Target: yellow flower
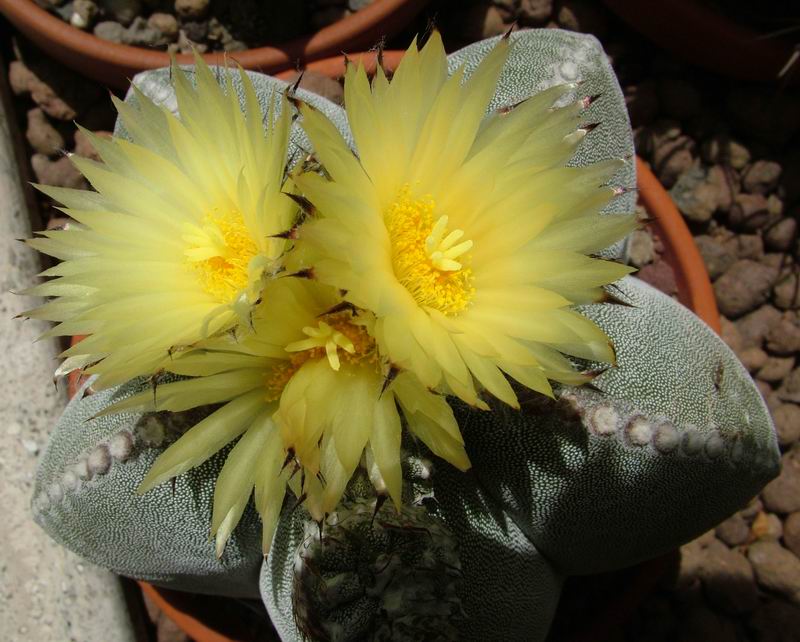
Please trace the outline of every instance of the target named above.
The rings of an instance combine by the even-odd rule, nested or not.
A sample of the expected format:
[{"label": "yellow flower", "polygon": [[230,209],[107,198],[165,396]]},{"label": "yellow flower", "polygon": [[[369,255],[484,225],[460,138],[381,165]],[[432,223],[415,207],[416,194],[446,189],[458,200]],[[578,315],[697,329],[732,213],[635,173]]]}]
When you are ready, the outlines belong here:
[{"label": "yellow flower", "polygon": [[578,127],[585,99],[554,109],[577,85],[555,86],[513,107],[484,116],[512,42],[503,37],[466,81],[463,66],[450,77],[439,33],[434,33],[421,51],[412,43],[390,83],[380,68],[370,86],[363,66],[348,65],[345,78],[346,109],[357,150],[355,156],[332,124],[308,104],[300,104],[303,124],[326,174],[298,173],[292,179],[317,212],[299,231],[300,256],[313,268],[317,279],[345,291],[345,300],[376,314],[375,335],[381,351],[398,367],[414,372],[425,386],[446,389],[472,405],[487,407],[477,394],[481,387],[508,404],[519,406],[507,375],[533,390],[552,395],[549,379],[573,385],[586,380],[563,354],[612,363],[614,353],[604,332],[569,306],[599,299],[602,286],[628,274],[631,268],[586,256],[615,242],[634,227],[633,217],[598,214],[615,197],[615,189],[604,186],[624,163],[614,160],[584,167],[565,167],[588,130]]},{"label": "yellow flower", "polygon": [[72,156],[73,161],[97,192],[39,186],[40,190],[64,204],[64,211],[79,223],[73,229],[44,232],[29,245],[64,262],[42,273],[52,279],[26,292],[30,295],[59,297],[30,312],[29,316],[61,322],[48,335],[92,335],[63,354],[69,358],[61,370],[91,365],[86,372],[100,374],[97,385],[104,388],[156,370],[170,353],[248,320],[249,311],[260,295],[263,280],[276,272],[286,241],[271,237],[292,225],[297,206],[282,192],[291,113],[284,97],[276,117],[277,100],[270,107],[265,128],[255,89],[243,71],[244,111],[226,69],[226,91],[221,88],[210,69],[196,57],[196,90],[176,65],[171,71],[181,118],[155,104],[135,88],[138,107],[115,100],[115,106],[133,141],[116,138],[108,141],[89,135],[103,162]]},{"label": "yellow flower", "polygon": [[265,302],[253,311],[253,331],[238,338],[226,336],[205,341],[203,347],[177,355],[168,367],[172,372],[194,378],[158,386],[154,395],[149,389],[110,408],[107,413],[129,408],[179,411],[210,403],[226,404],[189,430],[158,458],[139,488],[143,492],[203,462],[228,443],[243,434],[228,456],[216,484],[212,522],[219,555],[255,489],[255,505],[262,519],[264,551],[269,548],[287,483],[316,521],[334,509],[361,460],[378,492],[387,493],[398,507],[402,499],[400,407],[411,432],[439,456],[465,471],[470,465],[455,418],[445,398],[426,389],[412,373],[394,374],[380,355],[373,336],[374,316],[344,305],[334,289],[309,280],[286,277],[269,282],[264,291]]}]

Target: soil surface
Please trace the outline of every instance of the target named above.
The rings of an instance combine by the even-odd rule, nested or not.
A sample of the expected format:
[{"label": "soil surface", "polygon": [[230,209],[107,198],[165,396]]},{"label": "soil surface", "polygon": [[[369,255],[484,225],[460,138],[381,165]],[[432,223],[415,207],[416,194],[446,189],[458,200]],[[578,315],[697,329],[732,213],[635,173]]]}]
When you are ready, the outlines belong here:
[{"label": "soil surface", "polygon": [[[722,317],[723,337],[753,375],[774,418],[783,455],[783,473],[745,507],[711,531],[650,567],[659,579],[654,592],[636,571],[569,580],[550,640],[584,640],[588,623],[609,615],[603,610],[609,598],[633,587],[649,594],[632,613],[620,613],[625,621],[609,621],[607,639],[617,642],[737,642],[788,642],[800,640],[800,294],[798,227],[800,205],[800,94],[777,84],[749,85],[714,75],[676,60],[629,29],[600,3],[587,0],[482,0],[471,2],[436,0],[404,33],[387,43],[387,48],[402,48],[434,19],[451,51],[473,41],[503,33],[514,23],[519,27],[557,27],[594,34],[602,41],[623,87],[635,134],[637,153],[648,162],[672,196],[690,228],[710,274]],[[114,114],[104,88],[67,70],[15,36],[13,49],[4,50],[21,128],[27,138],[31,175],[39,182],[70,187],[89,187],[64,155],[65,150],[91,156],[93,152],[73,122],[106,136],[113,128]],[[174,39],[156,46],[178,48],[181,31],[192,41],[217,49],[225,38],[211,39],[216,8],[238,3],[179,0],[164,8],[156,1],[98,2],[100,6],[141,6],[131,19],[115,17],[121,29],[130,29],[140,15],[149,29],[159,14],[158,23],[175,31]],[[640,268],[639,276],[673,295],[675,277],[660,256],[660,242],[644,230],[631,239],[631,261]],[[366,2],[308,2],[307,12],[341,17]],[[153,639],[175,642],[188,639],[151,608]],[[341,101],[341,86],[325,78],[306,73],[302,85]],[[267,29],[243,37],[218,20],[232,38],[227,42],[257,44],[277,37]],[[43,197],[39,201],[42,218],[52,228],[69,222]],[[257,627],[264,623],[248,603],[228,604]],[[205,20],[205,38],[190,39],[187,26]],[[81,0],[52,3],[55,11],[74,10]],[[211,4],[195,16],[185,7]],[[294,5],[289,1],[255,3],[259,6]],[[295,32],[281,26],[280,38],[290,38]],[[95,33],[107,19],[92,22]],[[3,23],[3,33],[14,33]],[[306,22],[298,34],[309,30]]]}]

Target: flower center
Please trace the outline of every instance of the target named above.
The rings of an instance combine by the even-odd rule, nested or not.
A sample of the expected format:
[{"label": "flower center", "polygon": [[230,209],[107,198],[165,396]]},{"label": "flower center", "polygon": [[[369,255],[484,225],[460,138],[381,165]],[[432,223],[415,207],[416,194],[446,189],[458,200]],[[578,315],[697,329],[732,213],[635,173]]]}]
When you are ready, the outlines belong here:
[{"label": "flower center", "polygon": [[257,245],[250,235],[240,212],[236,210],[221,214],[215,211],[205,216],[201,227],[194,228],[183,237],[188,246],[184,254],[196,273],[202,286],[207,293],[221,303],[227,303],[233,300],[241,290],[247,286],[249,278],[248,267],[250,261],[258,252]]},{"label": "flower center", "polygon": [[469,266],[469,251],[473,245],[472,240],[461,241],[464,235],[463,230],[457,229],[448,232],[448,216],[442,215],[434,220],[435,202],[429,197],[414,199],[410,194],[410,186],[406,185],[399,191],[397,199],[388,207],[384,219],[392,243],[392,259],[395,275],[420,306],[434,308],[447,315],[455,315],[466,309],[474,294],[472,270]]},{"label": "flower center", "polygon": [[325,357],[333,370],[339,371],[343,360],[346,364],[363,365],[370,365],[377,370],[379,361],[375,341],[359,318],[353,316],[349,311],[323,315],[315,326],[307,326],[302,329],[307,338],[285,345],[285,350],[293,355],[290,359],[269,372],[266,383],[268,401],[277,400],[294,373],[307,361]]}]

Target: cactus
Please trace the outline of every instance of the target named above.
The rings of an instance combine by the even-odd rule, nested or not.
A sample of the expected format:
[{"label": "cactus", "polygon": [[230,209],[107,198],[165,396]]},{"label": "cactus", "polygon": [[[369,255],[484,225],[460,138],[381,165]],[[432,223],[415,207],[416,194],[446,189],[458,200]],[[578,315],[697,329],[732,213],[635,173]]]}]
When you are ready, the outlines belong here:
[{"label": "cactus", "polygon": [[[687,541],[739,508],[777,473],[779,455],[769,415],[747,372],[714,333],[682,306],[631,277],[613,286],[613,303],[586,306],[581,310],[607,333],[616,347],[618,363],[583,388],[560,387],[554,400],[530,395],[519,412],[497,407],[489,414],[452,402],[474,467],[465,474],[432,456],[422,445],[409,440],[404,444],[408,505],[401,513],[376,503],[359,480],[353,480],[344,504],[321,525],[311,522],[302,508],[286,503],[268,559],[262,559],[258,518],[250,505],[219,560],[209,533],[213,487],[228,448],[199,467],[141,496],[134,491],[159,453],[197,420],[197,413],[96,415],[109,405],[149,386],[142,379],[91,395],[87,384],[69,405],[52,436],[37,475],[33,504],[36,520],[58,541],[94,562],[123,574],[174,588],[214,594],[261,597],[283,640],[320,639],[433,639],[431,630],[444,639],[544,639],[566,576],[618,568],[651,557]],[[587,111],[587,120],[603,122],[586,140],[573,162],[579,164],[632,155],[632,141],[621,93],[598,42],[589,36],[548,30],[515,33],[515,44],[491,108],[512,104],[556,82],[583,80],[581,93],[603,95]],[[158,102],[173,107],[166,69],[137,76],[138,87]],[[469,74],[493,43],[486,40],[450,56],[451,69],[463,63]],[[348,136],[343,110],[306,92],[301,97],[320,109]],[[263,104],[286,85],[261,75],[250,74]],[[290,156],[297,159],[310,145],[297,127],[291,137]],[[634,195],[625,192],[608,207],[609,211],[631,211]],[[635,184],[630,163],[619,173],[618,184]]]}]

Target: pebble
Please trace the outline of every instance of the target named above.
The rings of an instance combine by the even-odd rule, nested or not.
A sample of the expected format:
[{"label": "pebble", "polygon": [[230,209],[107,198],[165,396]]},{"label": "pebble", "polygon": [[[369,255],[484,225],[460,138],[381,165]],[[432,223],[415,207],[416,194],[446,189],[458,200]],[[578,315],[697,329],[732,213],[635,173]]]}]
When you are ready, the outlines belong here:
[{"label": "pebble", "polygon": [[78,189],[85,189],[88,185],[83,177],[67,156],[63,156],[53,161],[43,154],[37,153],[31,157],[31,165],[38,182],[48,185]]},{"label": "pebble", "polygon": [[23,439],[22,442],[23,447],[26,451],[32,455],[36,455],[39,451],[39,447],[38,443],[33,440],[27,439]]},{"label": "pebble", "polygon": [[123,43],[136,46],[153,47],[157,46],[162,40],[161,32],[149,26],[147,21],[143,16],[138,16],[125,31],[123,37]]},{"label": "pebble", "polygon": [[136,17],[142,13],[142,5],[141,0],[103,0],[103,4],[106,14],[111,16],[114,20],[124,26],[128,26]]},{"label": "pebble", "polygon": [[36,107],[27,112],[27,122],[26,137],[31,146],[35,151],[48,156],[54,156],[64,149],[65,143],[63,136],[53,127],[41,108]]},{"label": "pebble", "polygon": [[721,332],[720,336],[724,343],[732,350],[737,353],[744,349],[745,345],[741,334],[736,324],[722,315],[720,317]]},{"label": "pebble", "polygon": [[716,238],[708,235],[698,235],[694,239],[712,281],[717,278],[733,265],[737,258],[733,252]]},{"label": "pebble", "polygon": [[174,42],[177,38],[179,29],[177,20],[173,14],[157,12],[150,15],[147,21],[148,27],[156,30],[162,35],[163,39],[169,42]]},{"label": "pebble", "polygon": [[[780,355],[791,355],[800,351],[800,320],[796,311],[786,311],[771,328],[766,338],[768,351]],[[798,394],[800,394],[800,384],[798,387]],[[800,404],[800,397],[796,400]]]},{"label": "pebble", "polygon": [[711,602],[724,611],[734,614],[754,610],[758,604],[757,591],[752,569],[744,555],[737,551],[730,549],[719,541],[715,539],[705,550],[699,573],[705,590]]},{"label": "pebble", "polygon": [[791,604],[780,600],[766,600],[754,614],[749,618],[748,625],[753,634],[755,642],[798,642],[798,631],[800,631],[800,607]]},{"label": "pebble", "polygon": [[671,188],[676,182],[679,176],[694,167],[694,141],[686,135],[680,135],[676,138],[665,142],[655,148],[653,155],[653,162],[658,176],[665,188]]},{"label": "pebble", "polygon": [[779,476],[766,485],[761,494],[764,505],[770,512],[785,514],[800,511],[800,448],[782,455],[782,469]]},{"label": "pebble", "polygon": [[761,348],[753,347],[749,347],[736,354],[747,370],[752,373],[761,369],[768,359],[768,355]]},{"label": "pebble", "polygon": [[776,188],[780,179],[782,168],[778,163],[772,161],[758,160],[748,167],[743,176],[742,184],[745,191],[752,194],[768,194]]},{"label": "pebble", "polygon": [[761,261],[764,257],[764,250],[762,237],[756,234],[739,234],[732,236],[724,242],[725,247],[738,259],[750,259],[756,261]]},{"label": "pebble", "polygon": [[763,503],[757,495],[756,497],[752,498],[746,507],[740,510],[739,513],[746,522],[751,523],[755,518],[763,509]]},{"label": "pebble", "polygon": [[735,325],[740,337],[742,347],[756,346],[758,347],[762,346],[773,327],[780,323],[782,317],[780,312],[771,305],[764,305],[736,321]]},{"label": "pebble", "polygon": [[754,538],[758,540],[767,539],[779,541],[783,533],[783,527],[780,518],[776,515],[771,513],[761,512],[756,517],[751,526],[751,531]]},{"label": "pebble", "polygon": [[748,259],[737,261],[721,276],[717,279],[713,286],[719,307],[721,313],[730,318],[739,317],[753,310],[767,301],[771,287],[776,277],[775,271],[769,267]]},{"label": "pebble", "polygon": [[764,235],[764,240],[767,247],[772,250],[778,252],[786,252],[790,250],[793,242],[797,239],[797,220],[792,217],[788,217],[779,221],[767,229]]},{"label": "pebble", "polygon": [[520,0],[517,12],[518,18],[525,26],[538,26],[547,22],[553,13],[553,0]]},{"label": "pebble", "polygon": [[175,12],[180,19],[185,20],[193,20],[202,19],[209,10],[210,0],[175,0]]},{"label": "pebble", "polygon": [[753,567],[758,584],[767,590],[779,593],[785,596],[795,603],[800,603],[800,559],[790,551],[782,547],[776,541],[763,540],[753,543],[748,549],[748,558]]},{"label": "pebble", "polygon": [[780,214],[770,210],[768,199],[763,194],[754,194],[740,193],[735,196],[728,215],[728,224],[735,229],[746,231],[756,231],[773,224],[780,218]]},{"label": "pebble", "polygon": [[775,306],[784,310],[794,310],[800,308],[800,280],[797,273],[788,276],[780,280],[774,289],[774,298]]},{"label": "pebble", "polygon": [[[99,162],[101,159],[99,155],[92,145],[89,138],[80,130],[76,130],[74,137],[75,144],[74,151],[76,155],[88,158]],[[111,132],[103,131],[93,132],[96,136],[107,139],[111,139],[112,135]]]},{"label": "pebble", "polygon": [[705,142],[702,147],[702,153],[704,160],[709,163],[714,164],[718,163],[732,168],[738,170],[742,170],[750,161],[750,153],[748,149],[738,141],[732,140],[729,137],[718,135]]},{"label": "pebble", "polygon": [[787,517],[784,523],[783,539],[787,548],[800,558],[800,512],[794,512]]},{"label": "pebble", "polygon": [[72,4],[72,12],[69,21],[71,25],[79,29],[85,30],[91,27],[98,12],[98,6],[91,0],[75,0]]},{"label": "pebble", "polygon": [[733,547],[744,544],[748,539],[750,532],[750,528],[747,522],[740,513],[736,513],[718,525],[715,530],[716,536],[726,544],[731,547]]},{"label": "pebble", "polygon": [[123,43],[125,38],[126,31],[123,25],[116,21],[100,21],[95,26],[93,32],[96,37],[112,42],[119,43]]},{"label": "pebble", "polygon": [[[322,96],[335,103],[341,105],[344,103],[344,97],[342,84],[321,73],[310,70],[306,70],[303,74],[299,87]],[[298,71],[285,79],[291,85],[295,83],[300,75]]]},{"label": "pebble", "polygon": [[671,190],[670,194],[681,212],[688,220],[694,223],[705,223],[709,221],[719,205],[721,199],[719,184],[706,181],[707,172],[700,167],[696,165],[680,175]]},{"label": "pebble", "polygon": [[783,447],[789,447],[800,439],[800,407],[792,403],[780,403],[772,412],[772,416],[775,426],[779,445]]},{"label": "pebble", "polygon": [[757,376],[760,380],[772,383],[777,383],[783,380],[791,371],[794,368],[795,360],[793,356],[785,357],[779,357],[769,356],[763,363],[758,371]]}]

